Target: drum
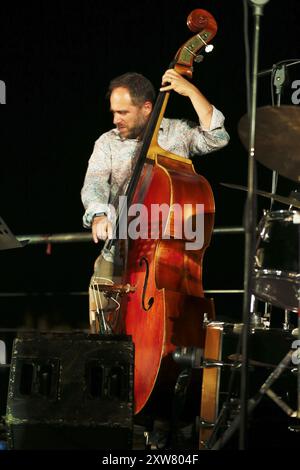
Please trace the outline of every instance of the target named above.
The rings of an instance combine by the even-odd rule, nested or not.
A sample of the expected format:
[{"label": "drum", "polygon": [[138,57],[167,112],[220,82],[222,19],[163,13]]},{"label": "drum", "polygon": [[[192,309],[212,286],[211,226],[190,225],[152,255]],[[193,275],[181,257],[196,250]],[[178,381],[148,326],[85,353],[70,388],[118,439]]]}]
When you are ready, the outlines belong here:
[{"label": "drum", "polygon": [[[211,449],[216,442],[228,428],[240,411],[240,386],[242,358],[239,352],[239,347],[241,339],[241,324],[235,324],[216,322],[207,324],[203,363],[204,365],[203,372],[200,417],[200,449]],[[267,379],[291,348],[295,337],[288,331],[277,329],[262,329],[258,328],[252,330],[249,340],[249,397],[255,397]],[[296,437],[289,429],[291,418],[272,400],[265,394],[248,418],[249,427],[248,431],[249,444],[250,448],[271,447],[288,447],[296,444],[293,438],[299,440],[299,433]],[[291,362],[271,386],[272,391],[294,410],[297,409],[297,378],[295,374],[295,367]],[[238,432],[237,430],[228,443],[226,449],[238,449]]]},{"label": "drum", "polygon": [[292,311],[297,312],[299,307],[300,295],[300,220],[300,211],[281,211],[266,212],[259,224],[254,266],[254,273],[253,292],[255,296],[276,306]]}]

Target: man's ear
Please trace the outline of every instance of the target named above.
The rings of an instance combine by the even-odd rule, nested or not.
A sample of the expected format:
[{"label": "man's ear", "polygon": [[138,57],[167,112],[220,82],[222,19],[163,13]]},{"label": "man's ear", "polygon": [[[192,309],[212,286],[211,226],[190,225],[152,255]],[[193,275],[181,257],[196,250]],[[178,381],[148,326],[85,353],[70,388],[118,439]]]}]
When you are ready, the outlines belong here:
[{"label": "man's ear", "polygon": [[145,101],[143,105],[144,112],[147,117],[152,111],[153,107],[153,106],[151,102],[151,101],[147,100],[149,101]]}]

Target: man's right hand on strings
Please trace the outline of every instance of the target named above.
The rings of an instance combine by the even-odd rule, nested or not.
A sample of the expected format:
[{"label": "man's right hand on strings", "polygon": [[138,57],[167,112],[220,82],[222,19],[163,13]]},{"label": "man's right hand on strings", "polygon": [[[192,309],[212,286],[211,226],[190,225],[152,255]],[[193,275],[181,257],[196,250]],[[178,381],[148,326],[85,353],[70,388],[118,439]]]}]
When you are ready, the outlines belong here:
[{"label": "man's right hand on strings", "polygon": [[96,216],[93,218],[92,227],[92,236],[95,243],[98,243],[99,239],[105,241],[107,238],[110,239],[112,238],[112,226],[111,222],[109,222],[107,217],[106,215],[102,215],[100,216]]}]

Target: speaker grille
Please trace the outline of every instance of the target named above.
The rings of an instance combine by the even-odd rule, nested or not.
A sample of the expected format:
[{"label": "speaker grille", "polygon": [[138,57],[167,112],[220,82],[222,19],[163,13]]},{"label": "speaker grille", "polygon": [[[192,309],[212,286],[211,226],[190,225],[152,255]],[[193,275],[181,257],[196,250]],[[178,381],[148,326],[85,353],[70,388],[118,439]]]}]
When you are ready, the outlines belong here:
[{"label": "speaker grille", "polygon": [[86,334],[81,333],[55,333],[25,334],[15,339],[13,347],[8,394],[6,420],[9,430],[9,447],[15,449],[68,449],[81,448],[85,449],[130,448],[132,444],[133,412],[133,391],[134,347],[129,336],[103,336]]}]

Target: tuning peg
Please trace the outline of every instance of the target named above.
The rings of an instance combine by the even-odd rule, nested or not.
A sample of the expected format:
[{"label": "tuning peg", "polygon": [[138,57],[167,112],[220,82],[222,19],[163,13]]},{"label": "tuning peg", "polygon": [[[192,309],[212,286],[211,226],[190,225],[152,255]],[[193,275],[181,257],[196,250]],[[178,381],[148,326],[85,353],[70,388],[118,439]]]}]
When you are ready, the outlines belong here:
[{"label": "tuning peg", "polygon": [[204,60],[204,56],[201,54],[200,54],[196,56],[194,60],[196,63],[199,63],[203,61]]},{"label": "tuning peg", "polygon": [[215,47],[211,44],[207,44],[209,45],[206,45],[205,50],[206,53],[210,53],[214,48]]}]

